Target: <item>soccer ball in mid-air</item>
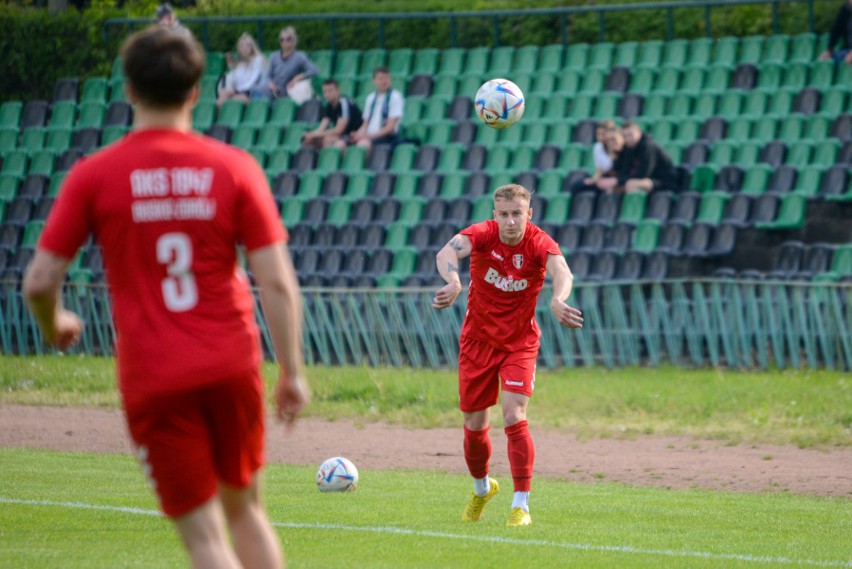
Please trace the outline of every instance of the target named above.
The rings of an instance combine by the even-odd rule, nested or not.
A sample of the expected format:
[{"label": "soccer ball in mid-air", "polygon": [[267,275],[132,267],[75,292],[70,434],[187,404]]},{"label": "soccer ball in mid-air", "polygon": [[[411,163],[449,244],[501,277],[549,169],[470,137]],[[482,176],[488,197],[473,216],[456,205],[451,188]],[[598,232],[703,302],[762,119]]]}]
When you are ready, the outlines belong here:
[{"label": "soccer ball in mid-air", "polygon": [[357,486],[359,478],[359,474],[357,469],[351,461],[342,457],[334,457],[326,460],[319,467],[316,480],[318,489],[322,492],[345,492],[354,491]]},{"label": "soccer ball in mid-air", "polygon": [[523,115],[525,107],[524,94],[517,85],[506,79],[498,79],[487,80],[477,91],[474,102],[476,114],[486,125],[496,129],[505,129],[516,123]]}]

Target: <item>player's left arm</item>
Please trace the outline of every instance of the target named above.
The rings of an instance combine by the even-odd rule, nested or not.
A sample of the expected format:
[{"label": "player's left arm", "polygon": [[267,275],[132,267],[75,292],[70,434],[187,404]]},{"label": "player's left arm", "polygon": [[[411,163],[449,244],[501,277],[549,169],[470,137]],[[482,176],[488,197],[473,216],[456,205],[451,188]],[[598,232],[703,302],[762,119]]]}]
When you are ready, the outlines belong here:
[{"label": "player's left arm", "polygon": [[551,310],[559,323],[563,326],[570,328],[581,328],[583,324],[582,312],[575,308],[568,306],[565,302],[571,293],[573,285],[573,276],[562,254],[549,254],[546,263],[546,271],[552,280],[553,292],[551,303]]},{"label": "player's left arm", "polygon": [[30,309],[46,340],[60,349],[65,349],[73,344],[79,339],[83,326],[81,319],[74,313],[63,308],[60,292],[70,260],[56,255],[43,249],[37,249],[32,261],[27,267],[23,283],[23,291]]}]

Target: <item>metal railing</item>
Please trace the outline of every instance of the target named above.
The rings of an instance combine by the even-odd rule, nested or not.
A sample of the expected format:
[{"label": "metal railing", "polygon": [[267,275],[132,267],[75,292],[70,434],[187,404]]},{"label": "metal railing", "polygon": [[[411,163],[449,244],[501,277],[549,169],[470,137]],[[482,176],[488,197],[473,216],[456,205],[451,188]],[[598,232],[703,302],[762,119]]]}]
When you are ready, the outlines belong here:
[{"label": "metal railing", "polygon": [[[744,6],[768,6],[771,14],[771,33],[778,34],[781,28],[781,6],[804,5],[805,18],[795,18],[798,32],[815,32],[815,2],[824,0],[699,0],[688,1],[610,5],[592,5],[520,10],[436,12],[293,14],[280,14],[241,16],[185,17],[180,20],[193,30],[207,49],[211,49],[211,26],[251,26],[263,49],[272,49],[263,45],[263,39],[270,34],[276,34],[281,25],[319,24],[328,28],[323,34],[328,45],[313,44],[311,49],[345,49],[353,47],[341,39],[341,29],[353,23],[358,26],[359,37],[372,47],[387,48],[390,24],[401,22],[445,22],[439,39],[446,45],[429,45],[428,47],[458,47],[464,44],[461,40],[464,28],[475,24],[479,29],[484,21],[490,29],[490,46],[497,47],[504,42],[504,27],[515,26],[519,18],[529,19],[536,18],[548,23],[559,32],[548,42],[566,44],[575,41],[570,30],[572,18],[596,14],[597,26],[597,41],[606,41],[611,31],[608,19],[617,14],[635,14],[639,17],[662,13],[665,31],[664,38],[668,40],[676,37],[676,10],[701,10],[702,34],[708,37],[714,34],[712,17],[715,11]],[[104,37],[108,43],[126,35],[128,32],[151,23],[148,18],[111,18],[104,23]],[[395,37],[393,47],[426,47],[423,42],[435,40],[419,34],[402,34],[403,38]],[[238,34],[231,33],[229,46]]]},{"label": "metal railing", "polygon": [[[650,283],[579,284],[568,303],[584,311],[585,325],[582,330],[567,330],[558,325],[549,310],[550,289],[543,290],[536,314],[543,333],[539,365],[549,368],[587,366],[655,366],[665,363],[684,366],[722,366],[734,368],[819,368],[852,370],[852,285],[831,283],[713,280],[674,280]],[[304,289],[306,359],[310,364],[441,368],[456,366],[459,334],[465,309],[464,294],[450,310],[438,311],[431,307],[432,289]],[[115,334],[106,288],[98,285],[67,285],[64,290],[65,305],[82,315],[87,324],[76,352],[112,356]],[[0,283],[0,349],[7,354],[40,354],[48,351],[22,300],[19,283]],[[272,343],[259,309],[257,313],[266,358],[272,359]]]}]

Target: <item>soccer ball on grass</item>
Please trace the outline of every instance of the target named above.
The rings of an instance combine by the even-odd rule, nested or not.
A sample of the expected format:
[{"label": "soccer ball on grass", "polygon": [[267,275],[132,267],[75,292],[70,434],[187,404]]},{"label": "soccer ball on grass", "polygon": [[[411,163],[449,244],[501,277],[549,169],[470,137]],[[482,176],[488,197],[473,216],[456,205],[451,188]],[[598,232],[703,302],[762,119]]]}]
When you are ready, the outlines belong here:
[{"label": "soccer ball on grass", "polygon": [[476,115],[487,125],[496,129],[505,129],[516,123],[523,115],[525,107],[524,94],[517,85],[506,79],[498,79],[487,80],[477,91],[474,102]]},{"label": "soccer ball on grass", "polygon": [[318,488],[320,492],[347,492],[354,491],[357,486],[359,478],[359,474],[357,469],[351,461],[342,457],[334,457],[326,460],[321,464],[318,470],[316,479]]}]

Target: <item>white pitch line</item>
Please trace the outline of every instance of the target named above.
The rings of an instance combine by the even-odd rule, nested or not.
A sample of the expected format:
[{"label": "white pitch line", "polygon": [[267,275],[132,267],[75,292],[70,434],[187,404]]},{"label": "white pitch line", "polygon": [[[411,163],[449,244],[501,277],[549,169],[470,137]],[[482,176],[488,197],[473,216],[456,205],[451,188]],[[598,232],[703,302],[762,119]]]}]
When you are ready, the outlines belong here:
[{"label": "white pitch line", "polygon": [[[532,545],[582,551],[607,552],[656,556],[697,558],[713,560],[731,560],[763,564],[816,566],[814,567],[852,567],[852,561],[825,561],[805,559],[793,559],[784,557],[761,556],[681,550],[659,549],[645,549],[628,546],[587,544],[559,542],[533,539],[529,540],[497,536],[486,536],[468,535],[380,526],[354,526],[333,524],[307,523],[272,522],[272,526],[295,529],[312,529],[363,532],[449,539],[518,545]],[[162,517],[161,511],[127,507],[105,506],[75,502],[60,502],[45,500],[23,500],[0,497],[0,504],[14,504],[116,512],[157,517]]]}]

